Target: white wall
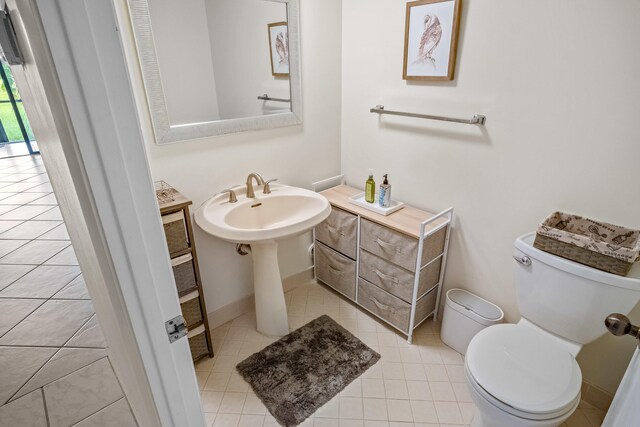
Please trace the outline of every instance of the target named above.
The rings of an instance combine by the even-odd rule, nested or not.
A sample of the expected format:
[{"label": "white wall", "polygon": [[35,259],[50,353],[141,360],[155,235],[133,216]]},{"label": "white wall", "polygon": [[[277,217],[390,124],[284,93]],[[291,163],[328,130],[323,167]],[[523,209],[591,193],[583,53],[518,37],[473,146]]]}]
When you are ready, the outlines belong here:
[{"label": "white wall", "polygon": [[[153,180],[163,179],[192,199],[194,209],[218,191],[244,182],[250,172],[259,172],[265,179],[278,178],[279,182],[309,188],[312,182],[338,174],[340,170],[340,102],[341,80],[340,34],[341,0],[301,0],[301,55],[303,87],[304,116],[302,125],[159,146],[153,142],[153,134],[145,98],[125,0],[114,0],[120,17],[125,51],[131,69],[132,81],[147,146]],[[237,301],[253,292],[253,286],[250,257],[239,257],[235,251],[235,246],[207,235],[194,225],[195,237],[208,312]],[[305,252],[312,238],[308,235],[282,243],[280,249],[281,275],[287,277],[304,270],[312,264]],[[338,30],[326,33],[326,22],[335,22]]]},{"label": "white wall", "polygon": [[171,125],[216,120],[219,116],[216,88],[206,12],[205,0],[188,0],[177,3],[169,0],[149,0],[149,12],[151,16],[153,36],[156,42],[156,52]]},{"label": "white wall", "polygon": [[[501,305],[511,322],[519,319],[512,280],[512,242],[517,236],[533,230],[548,213],[559,209],[633,227],[640,227],[640,202],[637,171],[640,154],[637,123],[640,110],[640,57],[638,53],[640,5],[636,0],[606,1],[525,1],[492,0],[464,2],[455,81],[442,83],[409,83],[402,80],[402,72],[405,2],[382,0],[351,0],[343,2],[342,166],[349,184],[363,186],[368,168],[373,168],[377,179],[388,172],[395,198],[435,212],[454,205],[457,217],[451,243],[445,288],[461,286]],[[615,390],[634,346],[633,339],[607,338],[585,348],[579,359],[586,380],[611,392]],[[369,107],[382,103],[389,109],[464,117],[479,113],[488,116],[486,128],[406,118],[383,117],[369,113]],[[640,322],[639,310],[632,316]]]},{"label": "white wall", "polygon": [[216,88],[221,118],[230,118],[247,117],[291,110],[289,103],[270,102],[258,101],[257,96],[267,93],[272,97],[290,99],[289,77],[272,77],[270,60],[268,24],[287,21],[286,4],[261,0],[205,0],[214,68],[217,84]]}]

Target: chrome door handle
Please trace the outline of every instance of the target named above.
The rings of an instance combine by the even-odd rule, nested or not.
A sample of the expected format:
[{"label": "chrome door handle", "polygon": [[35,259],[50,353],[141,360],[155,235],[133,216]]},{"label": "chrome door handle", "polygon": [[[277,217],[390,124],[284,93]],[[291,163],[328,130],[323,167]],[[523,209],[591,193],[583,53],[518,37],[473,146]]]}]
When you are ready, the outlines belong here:
[{"label": "chrome door handle", "polygon": [[527,256],[526,255],[521,257],[514,255],[513,254],[513,259],[519,263],[520,264],[526,266],[531,266],[532,262],[530,258]]}]

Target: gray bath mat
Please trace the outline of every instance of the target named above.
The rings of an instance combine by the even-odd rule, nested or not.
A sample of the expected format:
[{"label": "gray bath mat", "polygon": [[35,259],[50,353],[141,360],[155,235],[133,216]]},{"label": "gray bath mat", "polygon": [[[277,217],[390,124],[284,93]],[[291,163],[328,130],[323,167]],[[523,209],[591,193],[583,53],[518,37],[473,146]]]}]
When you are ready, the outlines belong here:
[{"label": "gray bath mat", "polygon": [[277,421],[285,427],[298,425],[342,390],[350,383],[380,359],[380,355],[371,349],[334,321],[328,315],[323,315],[289,334],[259,352],[252,355],[237,365],[237,370],[252,387],[254,391]]}]

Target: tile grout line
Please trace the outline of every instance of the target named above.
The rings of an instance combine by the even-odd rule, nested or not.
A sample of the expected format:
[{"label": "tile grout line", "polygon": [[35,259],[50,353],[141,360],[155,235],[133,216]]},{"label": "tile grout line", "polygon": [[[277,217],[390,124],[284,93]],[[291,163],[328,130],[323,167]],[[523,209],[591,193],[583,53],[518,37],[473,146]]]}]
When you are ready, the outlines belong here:
[{"label": "tile grout line", "polygon": [[45,414],[45,418],[47,423],[47,427],[50,427],[50,423],[48,411],[48,408],[44,392],[44,388],[42,387],[40,387],[41,395],[42,397]]},{"label": "tile grout line", "polygon": [[[51,300],[53,299],[58,300],[85,300],[87,299],[69,298],[55,298],[58,294],[68,287],[69,285],[70,284],[81,276],[82,276],[82,271],[80,271],[80,273],[72,279],[56,292],[48,299]],[[91,300],[92,301],[90,297],[89,300]]]},{"label": "tile grout line", "polygon": [[115,401],[111,403],[97,411],[83,418],[70,426],[71,427],[77,426],[77,425],[91,417],[105,410],[113,405],[114,405],[124,399],[126,400],[126,398],[123,393],[123,396]]},{"label": "tile grout line", "polygon": [[[48,261],[70,246],[72,246],[70,240],[43,240],[46,241],[65,241],[70,243],[56,253],[39,264],[2,264],[2,259],[3,259],[14,252],[20,248],[17,248],[1,257],[0,258],[0,265],[33,265],[37,267],[35,268],[42,266]],[[28,244],[38,240],[38,238],[31,239],[15,239],[18,240],[29,240],[28,242],[21,246],[22,247]],[[5,240],[11,240],[10,238]]]},{"label": "tile grout line", "polygon": [[[10,228],[10,229],[6,230],[2,233],[0,233],[0,240],[29,240],[31,242],[39,239],[40,237],[56,228],[64,223],[64,221],[56,220],[40,220],[35,222],[60,222],[60,223],[48,230],[40,234],[33,238],[27,239],[6,239],[2,238],[3,234],[10,231],[19,226],[32,221],[33,220],[24,220],[22,223]],[[70,239],[57,239],[59,241],[70,241]],[[56,239],[46,239],[44,240],[51,241],[56,241]],[[2,257],[7,255],[7,254]]]},{"label": "tile grout line", "polygon": [[[26,192],[17,192],[11,196],[1,199],[0,198],[0,202],[22,194],[42,194],[42,196],[34,198],[28,202],[22,204],[24,205],[28,205],[49,206],[57,206],[57,204],[55,205],[48,204],[42,205],[35,204],[34,202],[54,193],[52,192],[41,192],[43,193],[34,192],[30,193]],[[9,204],[11,205],[15,203],[1,203],[4,204]],[[4,193],[7,194],[11,194],[9,193]]]},{"label": "tile grout line", "polygon": [[[53,298],[65,288],[72,282],[82,275],[82,272],[75,276],[68,282],[64,284],[61,288],[50,297],[26,297],[22,296],[16,297],[11,296],[7,297],[1,295],[1,293],[8,289],[30,273],[34,271],[40,267],[50,267],[49,265],[40,264],[35,267],[25,274],[0,290],[0,300],[5,299],[24,299],[28,300],[35,299],[44,299],[48,301],[52,299],[61,300],[83,300],[85,299],[71,298]],[[74,267],[76,266],[58,265],[53,265],[52,267]],[[0,264],[0,268],[3,265],[14,265],[12,264]],[[28,264],[22,264],[25,265],[30,265]]]},{"label": "tile grout line", "polygon": [[31,205],[24,204],[20,205],[0,205],[1,206],[16,206],[16,207],[5,212],[0,215],[0,221],[15,221],[17,220],[11,219],[5,219],[1,217],[23,207],[40,206],[46,206],[50,208],[40,213],[35,215],[31,218],[27,219],[18,219],[17,221],[49,221],[47,220],[40,220],[34,219],[41,215],[43,215],[56,208],[58,206],[46,205]]},{"label": "tile grout line", "polygon": [[79,349],[100,350],[104,350],[109,348],[107,347],[93,347],[71,346],[60,347],[53,345],[15,345],[0,345],[0,348],[42,348],[63,349],[61,348],[70,349]]}]

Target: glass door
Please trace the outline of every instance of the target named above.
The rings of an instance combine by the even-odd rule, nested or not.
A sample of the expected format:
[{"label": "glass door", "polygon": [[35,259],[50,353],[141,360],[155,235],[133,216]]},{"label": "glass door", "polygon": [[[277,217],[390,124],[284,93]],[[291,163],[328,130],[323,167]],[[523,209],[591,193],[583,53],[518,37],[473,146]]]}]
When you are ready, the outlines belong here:
[{"label": "glass door", "polygon": [[27,117],[11,71],[6,62],[2,57],[0,71],[0,158],[13,157],[23,155],[39,154],[37,144]]}]

